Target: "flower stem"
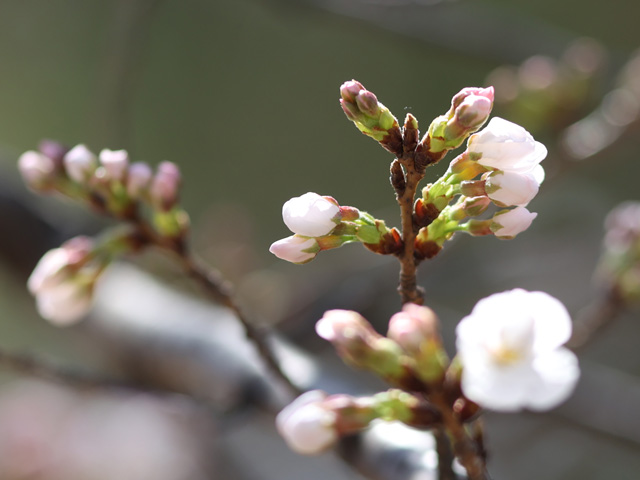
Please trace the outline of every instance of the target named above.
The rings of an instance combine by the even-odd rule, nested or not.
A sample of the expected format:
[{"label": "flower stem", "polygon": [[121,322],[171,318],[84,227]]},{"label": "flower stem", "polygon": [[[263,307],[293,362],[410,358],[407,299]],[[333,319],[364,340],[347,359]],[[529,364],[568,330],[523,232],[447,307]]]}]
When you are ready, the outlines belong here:
[{"label": "flower stem", "polygon": [[402,252],[398,255],[401,266],[399,285],[398,290],[404,304],[409,302],[421,305],[424,301],[422,289],[418,288],[416,276],[417,263],[414,257],[415,241],[417,230],[413,217],[414,202],[417,186],[424,175],[424,171],[419,171],[415,168],[413,154],[398,159],[405,171],[405,182],[403,190],[396,188],[396,196],[401,212],[402,239],[404,246]]},{"label": "flower stem", "polygon": [[459,461],[466,470],[470,480],[490,480],[482,454],[479,452],[475,442],[469,437],[462,423],[453,411],[443,392],[438,392],[429,396],[429,400],[440,412],[445,429],[451,435],[454,452]]},{"label": "flower stem", "polygon": [[254,345],[269,370],[285,385],[292,395],[300,395],[301,391],[282,370],[274,352],[268,340],[269,333],[266,328],[255,325],[247,316],[235,299],[231,286],[223,277],[219,271],[202,265],[189,250],[183,238],[172,239],[161,236],[147,223],[142,218],[136,217],[129,219],[138,227],[140,235],[145,243],[152,245],[170,254],[180,263],[187,274],[203,287],[209,296],[216,302],[231,310],[244,328],[246,336]]}]

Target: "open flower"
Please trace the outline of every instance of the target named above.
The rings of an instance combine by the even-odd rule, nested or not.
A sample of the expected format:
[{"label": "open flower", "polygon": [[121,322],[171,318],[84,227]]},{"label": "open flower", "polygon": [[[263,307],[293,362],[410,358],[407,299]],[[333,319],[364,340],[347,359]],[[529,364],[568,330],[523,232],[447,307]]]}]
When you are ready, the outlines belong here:
[{"label": "open flower", "polygon": [[277,241],[271,245],[269,251],[281,259],[294,263],[300,264],[309,262],[315,257],[320,249],[317,241],[313,238],[309,238],[298,235],[293,235]]},{"label": "open flower", "polygon": [[340,207],[335,202],[313,192],[309,192],[299,197],[295,197],[289,200],[283,205],[282,214],[284,222],[290,230],[294,233],[308,237],[317,237],[325,235],[331,232],[339,222]]},{"label": "open flower", "polygon": [[495,236],[502,239],[512,239],[518,234],[528,229],[531,224],[536,217],[538,213],[531,212],[524,207],[517,207],[511,210],[503,210],[496,213],[492,219],[491,227],[490,227]]},{"label": "open flower", "polygon": [[498,117],[493,117],[484,129],[470,137],[468,143],[468,152],[477,158],[478,163],[484,166],[504,171],[517,172],[523,173],[532,171],[547,155],[547,149],[543,144],[534,140],[530,133],[521,126]]},{"label": "open flower", "polygon": [[571,394],[579,377],[579,369],[576,356],[562,345],[571,337],[571,319],[566,309],[560,301],[543,292],[529,292],[519,288],[490,296],[478,302],[471,313],[461,321],[456,330],[458,354],[463,366],[462,389],[466,397],[484,407],[501,411],[515,411],[525,408],[536,410],[547,410],[559,405]]},{"label": "open flower", "polygon": [[323,407],[322,403],[326,396],[324,392],[316,390],[304,393],[279,413],[276,418],[276,427],[290,448],[298,453],[310,455],[320,453],[330,447],[337,441],[338,437],[335,427],[336,413]]}]

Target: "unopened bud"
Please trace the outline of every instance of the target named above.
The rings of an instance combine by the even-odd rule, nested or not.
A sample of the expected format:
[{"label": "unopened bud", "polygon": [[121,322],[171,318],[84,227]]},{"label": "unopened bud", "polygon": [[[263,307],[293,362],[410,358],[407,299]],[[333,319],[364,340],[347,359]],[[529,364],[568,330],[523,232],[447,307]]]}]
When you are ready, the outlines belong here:
[{"label": "unopened bud", "polygon": [[485,88],[474,88],[470,87],[462,90],[453,98],[451,107],[447,113],[436,118],[430,126],[429,131],[421,143],[428,144],[429,150],[432,154],[437,154],[460,146],[468,136],[477,130],[487,121],[493,105],[494,95],[493,87]]},{"label": "unopened bud", "polygon": [[525,207],[516,207],[515,209],[509,210],[503,210],[495,214],[492,220],[491,229],[495,235],[497,237],[501,239],[512,239],[518,234],[528,229],[531,224],[537,215],[537,213],[529,212]]},{"label": "unopened bud", "polygon": [[316,325],[316,331],[319,336],[331,342],[343,360],[354,366],[371,370],[391,383],[398,385],[406,385],[414,381],[413,375],[405,366],[402,360],[402,350],[395,342],[380,335],[373,328],[362,316],[355,312],[344,310],[332,310],[326,312]]},{"label": "unopened bud", "polygon": [[402,311],[393,315],[390,321],[388,336],[393,339],[414,358],[418,377],[426,383],[429,384],[443,380],[445,371],[448,364],[448,358],[443,347],[439,331],[439,323],[436,315],[430,308],[409,303],[404,305]]},{"label": "unopened bud", "polygon": [[69,177],[73,180],[79,183],[83,183],[87,181],[89,177],[96,171],[97,161],[96,156],[84,145],[81,144],[76,146],[68,152],[66,154],[63,160],[65,169]]},{"label": "unopened bud", "polygon": [[179,169],[173,162],[162,162],[158,167],[156,174],[152,180],[149,193],[154,206],[162,210],[170,210],[178,202],[179,189],[181,181],[181,177]]},{"label": "unopened bud", "polygon": [[32,189],[38,191],[44,191],[51,187],[55,177],[55,165],[52,159],[38,152],[32,151],[27,151],[21,155],[18,161],[18,168],[27,186]]},{"label": "unopened bud", "polygon": [[69,150],[69,148],[62,144],[53,140],[45,139],[39,143],[38,150],[44,155],[52,159],[57,168],[63,166],[63,159],[66,154]]},{"label": "unopened bud", "polygon": [[126,150],[114,150],[104,149],[99,153],[99,158],[102,165],[105,168],[106,174],[109,179],[121,181],[123,180],[129,163],[129,156]]},{"label": "unopened bud", "polygon": [[327,396],[324,392],[316,390],[304,393],[279,413],[276,418],[276,425],[279,432],[291,449],[299,453],[309,455],[318,454],[332,446],[338,438],[335,426],[337,414],[322,405]]},{"label": "unopened bud", "polygon": [[388,337],[395,341],[409,353],[415,353],[419,351],[422,344],[431,337],[437,336],[438,324],[438,319],[434,312],[430,308],[411,303],[407,303],[403,307],[402,311],[393,315],[389,321]]},{"label": "unopened bud", "polygon": [[357,128],[363,133],[379,142],[387,150],[397,155],[401,155],[403,151],[401,131],[397,120],[385,106],[379,102],[375,94],[365,89],[359,82],[352,80],[343,84],[340,88],[341,97],[340,101],[342,109],[350,120],[354,122]]},{"label": "unopened bud", "polygon": [[128,169],[127,180],[127,193],[132,198],[139,198],[148,187],[152,176],[152,169],[148,164],[141,162],[137,162],[130,165]]}]

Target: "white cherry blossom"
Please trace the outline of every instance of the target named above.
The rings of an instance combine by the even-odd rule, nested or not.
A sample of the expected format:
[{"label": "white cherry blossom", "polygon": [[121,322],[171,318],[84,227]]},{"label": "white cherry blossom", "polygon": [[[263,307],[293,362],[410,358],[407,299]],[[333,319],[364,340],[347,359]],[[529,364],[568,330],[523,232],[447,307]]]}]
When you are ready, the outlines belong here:
[{"label": "white cherry blossom", "polygon": [[295,197],[289,200],[283,205],[282,214],[284,222],[291,231],[297,234],[309,237],[317,237],[325,235],[331,232],[336,226],[338,222],[334,220],[340,214],[340,209],[337,204],[313,192],[309,192],[299,197]]},{"label": "white cherry blossom", "polygon": [[531,171],[547,156],[547,149],[543,144],[534,140],[530,133],[521,126],[498,117],[493,117],[484,129],[470,137],[468,143],[468,151],[473,157],[478,156],[477,162],[484,166],[504,171],[518,172],[522,173]]},{"label": "white cherry blossom", "polygon": [[565,400],[572,392],[579,377],[579,368],[576,356],[562,345],[570,338],[572,326],[569,314],[560,301],[543,292],[528,292],[521,288],[492,295],[478,302],[471,313],[461,321],[456,330],[458,354],[463,366],[462,389],[466,397],[486,408],[501,411],[516,411],[526,408],[534,410],[545,410],[553,408]]},{"label": "white cherry blossom", "polygon": [[309,455],[318,454],[330,447],[337,441],[338,437],[335,427],[336,413],[322,407],[322,401],[327,397],[324,392],[316,390],[304,393],[281,411],[276,418],[276,427],[290,448],[299,453]]}]

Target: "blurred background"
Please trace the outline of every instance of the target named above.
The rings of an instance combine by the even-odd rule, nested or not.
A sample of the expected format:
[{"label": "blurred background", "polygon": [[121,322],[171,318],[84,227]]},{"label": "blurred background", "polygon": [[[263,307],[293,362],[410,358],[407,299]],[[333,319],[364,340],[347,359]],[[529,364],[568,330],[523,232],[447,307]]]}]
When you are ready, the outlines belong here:
[{"label": "blurred background", "polygon": [[[513,241],[464,237],[451,241],[437,258],[421,267],[420,283],[426,290],[426,303],[441,316],[446,341],[452,348],[454,327],[482,296],[516,287],[546,291],[563,301],[575,316],[602,290],[593,275],[600,255],[605,214],[620,202],[639,198],[638,173],[640,90],[637,21],[640,5],[627,1],[385,0],[95,0],[0,0],[0,330],[2,350],[33,353],[58,365],[169,388],[179,393],[169,395],[77,390],[24,377],[2,368],[0,391],[0,479],[288,479],[361,478],[330,454],[308,460],[292,454],[273,432],[271,416],[259,412],[261,371],[253,364],[220,373],[223,383],[242,375],[242,386],[218,387],[214,373],[226,360],[225,343],[242,342],[241,333],[227,331],[224,312],[196,301],[198,293],[172,264],[150,252],[113,271],[99,288],[97,306],[88,322],[60,331],[39,318],[24,283],[41,254],[75,234],[96,234],[106,223],[80,207],[55,199],[38,197],[23,188],[15,166],[19,155],[47,137],[71,145],[85,143],[93,150],[126,148],[133,159],[156,164],[165,159],[181,165],[184,181],[183,205],[193,218],[193,243],[198,254],[232,280],[251,315],[312,355],[321,367],[316,382],[331,392],[363,393],[382,388],[371,376],[349,370],[313,332],[313,324],[329,307],[359,310],[382,331],[400,304],[396,291],[397,262],[352,245],[322,254],[305,267],[283,263],[267,252],[270,243],[289,234],[281,219],[281,203],[310,190],[384,218],[390,227],[400,223],[388,175],[390,155],[355,129],[338,106],[338,86],[351,78],[361,82],[401,119],[409,112],[417,117],[424,132],[433,118],[447,110],[452,96],[465,86],[496,86],[496,114],[522,124],[549,148],[547,179],[529,209],[540,214],[530,229]],[[640,365],[638,312],[630,307],[580,353],[583,378],[572,400],[548,414],[487,414],[489,466],[496,479],[635,479],[640,468]],[[450,157],[427,172],[426,181],[439,177]],[[205,398],[203,404],[188,401],[189,395]],[[182,293],[167,297],[165,285]]]}]

